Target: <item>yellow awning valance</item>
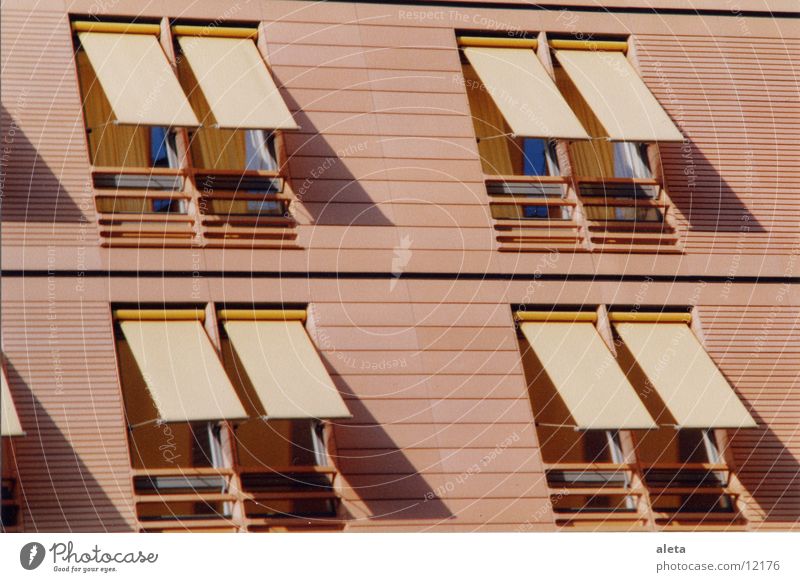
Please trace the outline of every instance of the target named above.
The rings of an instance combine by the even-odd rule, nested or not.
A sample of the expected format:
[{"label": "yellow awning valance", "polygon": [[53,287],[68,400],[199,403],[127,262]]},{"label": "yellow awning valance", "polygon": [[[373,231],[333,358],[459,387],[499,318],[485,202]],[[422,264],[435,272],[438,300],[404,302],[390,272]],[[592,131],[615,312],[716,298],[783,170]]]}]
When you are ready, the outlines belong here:
[{"label": "yellow awning valance", "polygon": [[622,52],[573,50],[557,50],[554,55],[598,119],[605,130],[607,136],[591,136],[596,137],[607,137],[614,141],[652,142],[661,141],[683,141],[683,136],[642,80]]},{"label": "yellow awning valance", "polygon": [[247,415],[200,321],[196,320],[170,320],[160,321],[139,319],[120,321],[120,327],[153,400],[158,417],[144,421],[180,422],[226,419],[244,419]]},{"label": "yellow awning valance", "polygon": [[0,415],[0,436],[5,437],[25,436],[12,398],[9,385],[3,368],[0,372],[0,381],[1,385],[0,394],[0,410],[3,412]]},{"label": "yellow awning valance", "polygon": [[614,327],[653,387],[680,428],[745,428],[758,426],[687,324],[683,323],[615,323]]},{"label": "yellow awning valance", "polygon": [[532,49],[493,48],[489,47],[465,47],[463,52],[515,135],[527,137],[573,139],[588,139],[588,135]]},{"label": "yellow awning valance", "polygon": [[578,429],[651,429],[657,426],[600,336],[593,323],[584,321],[562,322],[523,322],[520,327],[553,385],[566,406]]},{"label": "yellow awning valance", "polygon": [[351,416],[345,404],[301,322],[297,320],[256,320],[248,321],[239,319],[224,321],[223,325],[250,384],[261,403],[266,417],[270,419],[335,418],[347,418]]},{"label": "yellow awning valance", "polygon": [[509,36],[497,37],[465,36],[458,36],[457,41],[458,47],[491,47],[508,48],[529,49],[536,50],[538,47],[538,40],[530,38],[508,37]]},{"label": "yellow awning valance", "polygon": [[160,126],[199,126],[198,121],[156,37],[148,34],[89,32],[79,32],[78,36],[112,109],[117,122],[121,124]]},{"label": "yellow awning valance", "polygon": [[271,76],[253,41],[248,38],[233,38],[190,36],[177,36],[179,45],[215,118],[216,127],[232,129],[298,129]]}]

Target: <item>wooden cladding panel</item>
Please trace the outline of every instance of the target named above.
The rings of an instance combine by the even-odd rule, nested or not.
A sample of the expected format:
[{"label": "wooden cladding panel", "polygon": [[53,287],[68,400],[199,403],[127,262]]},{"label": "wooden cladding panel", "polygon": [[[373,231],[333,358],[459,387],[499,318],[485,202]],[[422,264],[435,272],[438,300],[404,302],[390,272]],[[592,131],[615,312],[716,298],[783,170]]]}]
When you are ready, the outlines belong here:
[{"label": "wooden cladding panel", "polygon": [[103,302],[55,301],[4,301],[2,324],[3,345],[10,385],[26,436],[17,440],[15,446],[20,482],[24,529],[31,532],[98,531],[132,531],[134,523],[130,469],[121,397],[117,376],[112,329],[108,304]]}]

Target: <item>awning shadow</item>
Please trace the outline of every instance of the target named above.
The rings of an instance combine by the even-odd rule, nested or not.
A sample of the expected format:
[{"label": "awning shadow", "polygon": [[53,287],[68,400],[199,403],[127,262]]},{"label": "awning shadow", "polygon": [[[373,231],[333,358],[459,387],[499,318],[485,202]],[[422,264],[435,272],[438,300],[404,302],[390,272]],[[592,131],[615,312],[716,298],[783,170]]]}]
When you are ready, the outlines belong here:
[{"label": "awning shadow", "polygon": [[[4,104],[0,109],[0,124],[2,128],[2,197],[0,201],[0,214],[3,222],[71,223],[78,224],[88,219],[62,184],[60,177],[55,174],[38,152],[38,147],[32,143],[25,130],[11,114]],[[43,131],[42,137],[46,139],[48,135]]]},{"label": "awning shadow", "polygon": [[[286,176],[293,192],[314,225],[351,226],[392,226],[393,222],[384,212],[364,186],[363,181],[371,182],[378,188],[386,182],[382,152],[369,152],[371,142],[358,135],[330,135],[331,139],[339,139],[340,143],[334,146],[326,136],[326,132],[336,132],[336,127],[317,128],[308,113],[304,112],[288,92],[283,90],[282,94],[300,128],[300,132],[284,132],[283,137],[288,169]],[[364,169],[357,177],[348,167],[348,160]],[[353,114],[354,118],[360,116],[367,120],[367,114]]]},{"label": "awning shadow", "polygon": [[[353,416],[351,420],[339,420],[334,423],[336,449],[332,458],[347,486],[370,513],[366,516],[350,514],[349,519],[363,519],[369,521],[430,521],[432,527],[438,521],[450,519],[455,517],[437,493],[437,488],[431,485],[420,472],[420,468],[410,461],[401,447],[397,445],[381,424],[359,400],[348,399],[347,404]],[[347,442],[346,447],[340,445],[343,441]]]},{"label": "awning shadow", "polygon": [[[119,512],[117,505],[108,495],[108,484],[100,484],[72,445],[78,435],[66,437],[41,401],[27,385],[12,363],[6,358],[7,377],[25,435],[15,438],[13,443],[17,465],[21,530],[27,532],[133,532],[130,522]],[[130,488],[124,492],[130,495]]]},{"label": "awning shadow", "polygon": [[[741,233],[744,237],[749,233],[762,233],[767,231],[740,196],[745,193],[732,186],[720,173],[712,161],[708,159],[695,142],[688,140],[682,143],[664,143],[659,146],[664,172],[666,190],[675,207],[686,220],[691,231],[722,233]],[[755,185],[756,179],[752,177],[750,187]],[[743,169],[747,162],[743,160]],[[752,166],[749,171],[754,172]]]},{"label": "awning shadow", "polygon": [[748,508],[748,514],[762,522],[766,528],[773,529],[782,526],[796,527],[800,522],[800,463],[795,455],[769,426],[769,422],[756,413],[752,407],[747,406],[750,413],[758,424],[758,428],[752,428],[728,431],[737,476],[742,486],[748,493],[757,506]]}]

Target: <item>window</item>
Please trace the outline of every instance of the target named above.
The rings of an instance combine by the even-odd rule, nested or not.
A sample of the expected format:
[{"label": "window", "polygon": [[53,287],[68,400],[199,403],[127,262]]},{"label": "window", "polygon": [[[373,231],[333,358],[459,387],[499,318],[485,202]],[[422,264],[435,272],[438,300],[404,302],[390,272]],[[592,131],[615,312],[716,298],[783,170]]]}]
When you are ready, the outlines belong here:
[{"label": "window", "polygon": [[2,386],[0,393],[0,445],[2,448],[0,473],[2,478],[1,493],[0,497],[2,501],[0,516],[0,531],[5,532],[19,525],[19,487],[15,467],[14,448],[10,439],[25,436],[12,398],[4,367],[0,371],[0,379]]},{"label": "window", "polygon": [[221,323],[219,351],[204,330],[205,310],[184,307],[172,309],[114,309],[119,368],[129,432],[129,440],[140,527],[145,531],[167,531],[177,523],[198,528],[270,528],[271,520],[313,516],[335,518],[337,501],[326,451],[323,419],[347,417],[349,413],[303,328],[304,310],[218,310]]},{"label": "window", "polygon": [[[636,247],[652,248],[678,247],[677,231],[667,220],[666,196],[650,166],[651,144],[660,141],[680,141],[682,136],[624,56],[626,41],[582,41],[551,39],[542,45],[543,34],[539,38],[459,37],[463,74],[492,212],[502,249],[538,248],[544,244],[560,249]],[[574,181],[563,180],[559,157],[568,162]],[[581,215],[574,212],[575,207],[583,207]]]},{"label": "window", "polygon": [[172,168],[179,167],[174,127],[187,127],[196,138],[190,143],[195,166],[206,169],[277,170],[271,131],[297,128],[253,42],[256,30],[242,29],[241,37],[199,36],[210,32],[202,27],[175,25],[174,31],[178,77],[174,73],[159,43],[160,25],[87,22],[73,22],[78,49],[76,59],[83,98],[92,161],[95,166]]},{"label": "window", "polygon": [[582,127],[559,95],[548,75],[533,51],[538,43],[534,40],[518,39],[513,45],[521,48],[499,48],[483,46],[488,39],[461,37],[459,41],[464,59],[462,70],[485,175],[509,176],[559,176],[559,171],[554,138],[586,137]]},{"label": "window", "polygon": [[[193,242],[211,246],[248,246],[252,248],[282,248],[295,239],[294,222],[288,210],[291,199],[280,173],[281,130],[298,129],[255,43],[257,28],[204,26],[182,24],[73,21],[76,62],[81,91],[101,235],[105,246],[190,246]],[[162,196],[152,196],[155,190],[164,191]]]},{"label": "window", "polygon": [[[618,430],[628,428],[652,428],[656,426],[605,345],[595,326],[596,312],[566,312],[520,311],[515,315],[521,330],[520,347],[549,487],[560,492],[552,498],[555,513],[629,512],[635,510],[635,500],[625,492],[631,483],[630,471],[626,467]],[[575,359],[565,360],[562,353],[566,349],[577,355]],[[587,489],[599,488],[597,492],[585,493]]]},{"label": "window", "polygon": [[642,395],[649,394],[646,405],[660,425],[672,427],[635,435],[637,457],[643,468],[643,480],[649,488],[653,509],[664,514],[735,514],[734,493],[728,489],[730,484],[729,471],[719,451],[714,429],[755,427],[756,423],[706,352],[689,326],[691,315],[684,313],[628,313],[620,311],[609,314],[617,338],[619,360]]},{"label": "window", "polygon": [[718,449],[713,431],[706,429],[689,429],[673,430],[664,429],[637,435],[636,444],[637,457],[643,466],[643,477],[646,484],[652,488],[651,503],[656,511],[704,513],[718,512],[729,513],[733,510],[733,498],[724,492],[728,484],[728,471],[718,469],[724,465]]},{"label": "window", "polygon": [[596,116],[562,67],[556,66],[554,70],[557,85],[562,94],[592,139],[572,141],[569,145],[573,172],[576,176],[601,180],[609,178],[652,178],[649,166],[647,144],[639,142],[609,141],[605,130]]},{"label": "window", "polygon": [[198,122],[185,97],[158,41],[159,25],[130,25],[131,33],[110,32],[102,23],[77,22],[73,24],[77,45],[76,58],[91,160],[94,166],[125,168],[167,167],[174,168],[178,166],[172,129],[176,127],[196,126]]},{"label": "window", "polygon": [[178,159],[175,141],[175,134],[167,128],[158,126],[150,128],[150,162],[153,167],[168,168],[178,168]]},{"label": "window", "polygon": [[[520,351],[557,524],[564,527],[601,522],[612,514],[623,514],[624,520],[666,526],[677,520],[739,520],[735,502],[740,492],[731,486],[730,470],[721,454],[715,429],[755,427],[754,422],[689,328],[690,314],[683,312],[613,311],[608,315],[612,328],[605,338],[595,327],[596,312],[521,310],[514,315],[520,326]],[[577,357],[564,360],[565,350]]]},{"label": "window", "polygon": [[493,218],[499,221],[509,221],[511,225],[504,225],[498,240],[517,240],[514,235],[504,233],[508,229],[514,229],[514,224],[572,220],[572,205],[562,203],[566,193],[559,165],[555,138],[585,136],[585,132],[560,96],[534,51],[538,45],[535,39],[508,39],[509,46],[495,47],[496,39],[476,37],[459,37],[463,60],[463,73],[488,192],[492,196],[491,211]]},{"label": "window", "polygon": [[179,79],[203,125],[191,135],[191,150],[195,166],[202,169],[233,170],[275,170],[274,146],[269,131],[297,128],[257,50],[252,38],[206,37],[186,26],[176,26],[175,32]]},{"label": "window", "polygon": [[624,369],[633,377],[643,390],[647,389],[655,395],[647,400],[658,423],[684,428],[753,428],[756,424],[730,385],[709,356],[689,326],[692,317],[689,313],[625,312],[610,312],[613,329],[618,338],[618,354]]},{"label": "window", "polygon": [[[528,311],[516,313],[522,337],[523,363],[527,375],[536,379],[531,396],[534,403],[534,411],[542,423],[556,427],[570,427],[580,430],[613,430],[629,428],[655,428],[655,423],[639,399],[595,327],[596,312],[556,312]],[[568,360],[563,357],[564,348],[576,353],[576,358]]]},{"label": "window", "polygon": [[559,175],[559,171],[554,142],[540,137],[520,137],[515,135],[504,119],[486,86],[482,83],[471,65],[464,64],[463,71],[484,173],[490,175],[505,175],[544,176]]}]

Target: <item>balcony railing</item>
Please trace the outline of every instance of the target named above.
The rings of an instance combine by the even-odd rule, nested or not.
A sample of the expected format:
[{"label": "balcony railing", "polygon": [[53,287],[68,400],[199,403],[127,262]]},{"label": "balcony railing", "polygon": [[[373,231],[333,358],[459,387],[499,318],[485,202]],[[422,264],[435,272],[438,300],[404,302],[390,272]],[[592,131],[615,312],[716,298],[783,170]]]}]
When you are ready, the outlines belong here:
[{"label": "balcony railing", "polygon": [[743,517],[736,507],[741,491],[733,485],[729,468],[724,464],[700,463],[687,463],[671,464],[661,463],[641,467],[643,479],[651,503],[654,522],[659,526],[690,527],[702,524],[704,527],[716,525],[729,526],[743,523]]},{"label": "balcony railing", "polygon": [[537,176],[486,176],[485,181],[490,200],[497,240],[501,251],[531,251],[564,250],[575,251],[586,250],[583,235],[575,216],[576,202],[568,199],[568,179],[561,177]]},{"label": "balcony railing", "polygon": [[720,527],[730,528],[744,525],[744,519],[736,506],[740,492],[732,485],[729,467],[723,464],[695,463],[667,464],[663,463],[647,466],[612,463],[553,463],[545,465],[551,503],[557,526],[567,528],[602,529],[628,529],[647,528],[668,529]]},{"label": "balcony railing", "polygon": [[138,469],[133,471],[135,501],[140,530],[150,532],[193,531],[323,531],[342,528],[337,515],[339,499],[333,487],[336,470],[330,467],[309,466],[268,467],[158,469]]},{"label": "balcony railing", "polygon": [[679,234],[671,217],[671,204],[659,181],[652,179],[618,178],[591,179],[556,176],[488,176],[484,177],[500,251],[576,251],[681,253]]},{"label": "balcony railing", "polygon": [[658,181],[650,179],[618,178],[607,178],[602,180],[576,179],[579,195],[586,219],[589,240],[593,248],[605,252],[681,253],[679,235],[670,218],[671,205]]},{"label": "balcony railing", "polygon": [[289,206],[294,199],[278,172],[242,170],[203,170],[199,169],[95,167],[92,171],[101,246],[112,247],[190,247],[297,248],[296,223],[289,213]]},{"label": "balcony railing", "polygon": [[550,498],[557,526],[565,527],[616,528],[636,529],[647,525],[647,517],[642,500],[645,491],[633,486],[635,482],[634,468],[626,464],[606,462],[595,463],[551,463],[546,466],[547,483],[550,489]]}]

